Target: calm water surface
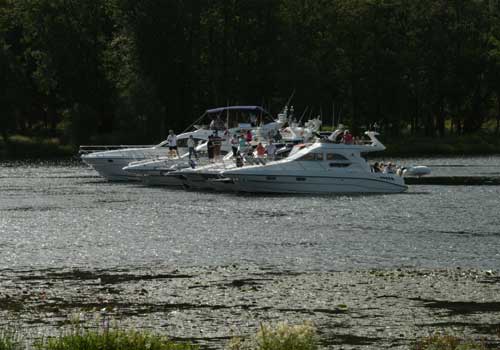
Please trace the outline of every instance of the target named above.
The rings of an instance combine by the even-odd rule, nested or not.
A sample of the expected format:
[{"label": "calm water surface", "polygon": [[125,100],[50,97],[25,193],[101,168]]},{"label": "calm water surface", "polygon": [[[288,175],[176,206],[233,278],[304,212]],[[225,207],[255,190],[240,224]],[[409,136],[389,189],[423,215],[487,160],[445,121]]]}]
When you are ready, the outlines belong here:
[{"label": "calm water surface", "polygon": [[[292,270],[342,270],[403,267],[474,267],[484,269],[500,269],[500,186],[412,186],[407,193],[395,195],[323,196],[292,196],[275,195],[257,196],[193,192],[164,188],[150,188],[135,184],[113,184],[102,181],[92,169],[80,164],[40,164],[0,163],[0,269],[49,268],[82,268],[111,269],[119,267],[254,264]],[[404,160],[399,163],[431,165],[434,175],[500,175],[500,157]]]}]

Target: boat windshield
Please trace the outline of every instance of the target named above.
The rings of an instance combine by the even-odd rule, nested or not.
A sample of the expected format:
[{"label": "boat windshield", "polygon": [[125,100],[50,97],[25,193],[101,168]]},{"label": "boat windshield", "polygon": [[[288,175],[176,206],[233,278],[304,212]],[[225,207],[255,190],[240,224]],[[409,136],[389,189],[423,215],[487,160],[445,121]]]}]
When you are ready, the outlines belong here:
[{"label": "boat windshield", "polygon": [[323,153],[311,152],[312,153],[308,153],[297,159],[297,161],[323,161],[324,159]]}]

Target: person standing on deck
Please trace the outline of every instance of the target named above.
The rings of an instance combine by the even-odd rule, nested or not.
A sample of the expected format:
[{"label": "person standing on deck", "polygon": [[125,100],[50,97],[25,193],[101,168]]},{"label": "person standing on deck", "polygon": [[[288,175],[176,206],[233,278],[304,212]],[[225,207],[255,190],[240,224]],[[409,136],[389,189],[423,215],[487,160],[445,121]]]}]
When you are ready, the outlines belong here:
[{"label": "person standing on deck", "polygon": [[242,134],[239,139],[239,150],[240,154],[244,154],[246,151],[247,145],[246,140],[243,134]]},{"label": "person standing on deck", "polygon": [[246,138],[246,142],[250,144],[250,143],[253,139],[253,136],[251,130],[248,130],[245,137]]},{"label": "person standing on deck", "polygon": [[193,137],[193,135],[190,135],[187,141],[188,150],[189,154],[189,160],[191,160],[193,155],[195,156],[196,160],[198,160],[198,155],[195,148],[196,146],[196,142]]},{"label": "person standing on deck", "polygon": [[345,130],[344,134],[343,135],[342,142],[345,144],[352,144],[353,142],[353,135],[348,131],[350,130]]},{"label": "person standing on deck", "polygon": [[214,157],[215,161],[221,160],[220,159],[220,154],[221,150],[222,138],[218,135],[218,131],[216,130],[212,139],[213,141]]},{"label": "person standing on deck", "polygon": [[173,130],[169,130],[169,134],[167,138],[167,140],[169,147],[169,155],[170,157],[174,156],[178,157],[177,146],[177,139],[175,134]]},{"label": "person standing on deck", "polygon": [[207,146],[207,151],[209,162],[211,162],[212,164],[214,157],[214,144],[213,137],[211,134],[208,139]]},{"label": "person standing on deck", "polygon": [[231,137],[230,142],[232,148],[233,156],[234,157],[236,157],[238,152],[238,146],[239,142],[238,138],[236,134],[235,134]]},{"label": "person standing on deck", "polygon": [[269,142],[267,146],[266,151],[267,155],[270,160],[274,160],[275,159],[275,155],[277,150],[276,146],[271,139]]}]

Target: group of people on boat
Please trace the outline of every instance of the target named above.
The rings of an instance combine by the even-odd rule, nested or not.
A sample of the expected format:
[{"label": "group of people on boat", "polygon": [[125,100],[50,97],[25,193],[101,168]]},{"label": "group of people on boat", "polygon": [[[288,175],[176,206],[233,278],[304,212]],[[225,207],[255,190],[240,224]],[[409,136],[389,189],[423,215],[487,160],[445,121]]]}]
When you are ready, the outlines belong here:
[{"label": "group of people on boat", "polygon": [[348,144],[350,145],[354,144],[355,145],[359,145],[363,144],[363,142],[360,137],[356,136],[353,135],[348,129],[344,130],[341,126],[339,129],[335,130],[332,134],[327,137],[328,141],[336,143]]},{"label": "group of people on boat", "polygon": [[385,163],[385,164],[382,162],[375,162],[372,167],[372,171],[377,173],[390,174],[395,174],[397,171],[397,169],[395,165],[391,162]]},{"label": "group of people on boat", "polygon": [[262,142],[257,142],[259,143],[255,147],[251,144],[254,139],[251,129],[246,132],[242,131],[240,135],[235,134],[231,137],[230,142],[232,149],[233,156],[238,166],[243,166],[243,158],[254,158],[261,159],[265,158],[270,159],[274,159],[276,152],[276,147],[271,138],[265,147]]}]

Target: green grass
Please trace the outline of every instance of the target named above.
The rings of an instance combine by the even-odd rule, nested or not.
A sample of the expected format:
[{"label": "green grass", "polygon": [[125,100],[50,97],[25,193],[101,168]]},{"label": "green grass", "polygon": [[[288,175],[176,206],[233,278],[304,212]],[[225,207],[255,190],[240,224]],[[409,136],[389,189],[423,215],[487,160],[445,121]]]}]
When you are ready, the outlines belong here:
[{"label": "green grass", "polygon": [[390,156],[438,156],[443,155],[450,156],[473,155],[483,155],[500,154],[500,137],[489,134],[476,134],[478,135],[456,136],[449,136],[442,138],[416,137],[402,137],[399,139],[392,138],[386,141],[381,134],[381,141],[386,145],[387,149],[383,153]]},{"label": "green grass", "polygon": [[281,323],[273,327],[265,325],[261,325],[260,329],[256,335],[250,339],[244,340],[240,338],[233,338],[229,345],[229,350],[314,350],[318,349],[317,338],[315,328],[309,323],[305,323],[301,325],[290,325],[286,323]]},{"label": "green grass", "polygon": [[9,137],[8,143],[0,136],[0,157],[8,159],[41,159],[64,158],[71,157],[76,154],[76,150],[73,146],[62,144],[58,138],[45,138],[31,137],[20,135],[13,135]]},{"label": "green grass", "polygon": [[0,329],[0,350],[21,350],[22,348],[20,339],[14,331],[4,329]]},{"label": "green grass", "polygon": [[198,346],[186,343],[176,343],[163,336],[153,334],[148,332],[131,330],[108,329],[88,330],[75,326],[69,333],[58,337],[41,340],[34,344],[35,349],[42,350],[197,350]]},{"label": "green grass", "polygon": [[[401,157],[410,156],[451,156],[474,155],[483,155],[500,154],[500,137],[492,133],[482,132],[476,134],[459,136],[451,135],[442,138],[436,137],[435,138],[420,136],[402,136],[398,138],[390,137],[386,135],[380,135],[380,140],[385,144],[387,148],[383,153],[384,156],[397,156]],[[77,147],[62,143],[59,138],[43,137],[31,137],[20,135],[11,135],[7,144],[0,136],[0,157],[6,159],[43,159],[66,158],[74,157],[77,153]],[[116,140],[112,142],[109,140],[94,141],[94,144],[116,144],[121,143]]]},{"label": "green grass", "polygon": [[[30,346],[14,331],[7,329],[0,329],[0,350],[23,350],[27,349],[46,350],[198,350],[199,346],[188,343],[179,343],[171,341],[167,337],[143,331],[118,329],[117,327],[107,327],[102,326],[95,329],[85,329],[74,321],[71,329],[56,337],[50,337],[39,340]],[[286,323],[280,323],[274,326],[266,325],[261,325],[259,330],[254,336],[244,339],[236,337],[231,340],[226,349],[231,350],[315,350],[319,348],[316,330],[309,321],[299,325],[290,325]],[[435,334],[428,337],[422,338],[413,345],[412,350],[488,350],[487,346],[482,342],[463,339],[457,336],[442,334]],[[500,328],[496,333],[500,337]]]},{"label": "green grass", "polygon": [[454,336],[450,335],[435,334],[431,336],[424,338],[418,341],[413,350],[485,350],[487,349],[484,344],[477,342],[464,340]]}]

